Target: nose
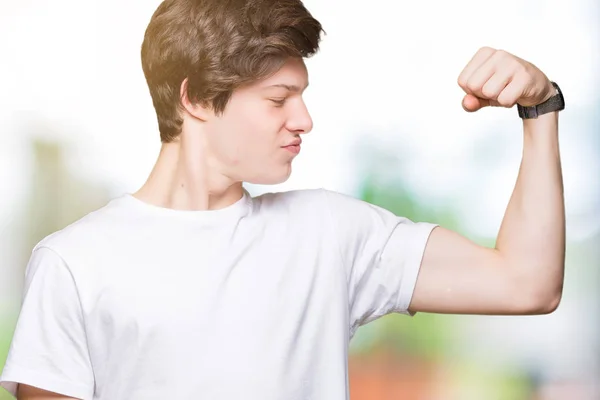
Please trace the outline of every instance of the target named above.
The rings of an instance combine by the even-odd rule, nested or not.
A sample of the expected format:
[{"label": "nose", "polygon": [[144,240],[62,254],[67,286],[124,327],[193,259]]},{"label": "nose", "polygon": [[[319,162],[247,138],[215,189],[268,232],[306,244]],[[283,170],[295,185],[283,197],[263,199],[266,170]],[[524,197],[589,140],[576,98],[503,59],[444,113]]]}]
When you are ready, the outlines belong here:
[{"label": "nose", "polygon": [[304,134],[308,133],[312,130],[313,126],[313,122],[305,103],[301,100],[293,110],[288,119],[287,126],[288,130],[295,133],[300,134]]}]

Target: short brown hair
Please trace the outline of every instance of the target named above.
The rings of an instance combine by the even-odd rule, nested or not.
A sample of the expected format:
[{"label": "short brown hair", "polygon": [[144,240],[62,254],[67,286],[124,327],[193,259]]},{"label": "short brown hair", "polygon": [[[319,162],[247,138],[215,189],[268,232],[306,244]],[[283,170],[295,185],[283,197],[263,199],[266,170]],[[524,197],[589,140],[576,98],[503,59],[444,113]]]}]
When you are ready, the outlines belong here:
[{"label": "short brown hair", "polygon": [[141,51],[143,69],[157,115],[161,141],[165,143],[173,141],[180,133],[183,121],[180,114],[181,109],[180,88],[183,81],[188,78],[187,95],[191,101],[210,106],[216,114],[223,112],[234,90],[243,85],[268,76],[280,69],[287,57],[309,57],[317,52],[323,30],[321,25],[308,11],[300,0],[164,0],[153,15],[145,33]]}]

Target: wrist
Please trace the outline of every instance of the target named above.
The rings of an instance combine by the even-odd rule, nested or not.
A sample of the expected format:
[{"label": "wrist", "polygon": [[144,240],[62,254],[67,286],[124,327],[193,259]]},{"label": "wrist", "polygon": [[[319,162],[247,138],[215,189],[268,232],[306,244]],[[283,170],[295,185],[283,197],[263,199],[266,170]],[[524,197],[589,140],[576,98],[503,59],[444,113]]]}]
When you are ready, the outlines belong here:
[{"label": "wrist", "polygon": [[549,85],[553,88],[546,88],[542,101],[532,106],[523,106],[518,103],[518,115],[523,119],[536,119],[540,116],[557,111],[562,111],[565,107],[565,103],[564,98],[560,89],[556,83],[549,81]]},{"label": "wrist", "polygon": [[523,131],[525,142],[533,144],[541,141],[543,142],[554,141],[558,139],[558,127],[559,111],[554,111],[543,115],[541,115],[537,118],[533,119],[523,119]]},{"label": "wrist", "polygon": [[547,101],[551,98],[559,93],[558,91],[553,84],[552,81],[548,80],[546,86],[545,92],[545,96],[542,99],[538,104],[541,104]]}]

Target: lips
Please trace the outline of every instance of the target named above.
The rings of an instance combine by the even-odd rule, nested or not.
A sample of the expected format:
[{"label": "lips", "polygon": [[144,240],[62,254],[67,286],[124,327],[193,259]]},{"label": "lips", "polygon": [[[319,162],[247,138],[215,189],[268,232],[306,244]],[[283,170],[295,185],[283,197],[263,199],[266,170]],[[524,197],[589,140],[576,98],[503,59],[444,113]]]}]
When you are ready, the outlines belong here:
[{"label": "lips", "polygon": [[281,147],[289,151],[294,154],[298,154],[300,152],[302,140],[299,138],[284,146]]},{"label": "lips", "polygon": [[283,147],[294,146],[300,146],[302,142],[302,140],[301,138],[297,138],[291,142],[283,146]]},{"label": "lips", "polygon": [[299,145],[291,145],[289,146],[285,146],[284,149],[289,151],[294,154],[298,154],[300,152],[301,146]]}]

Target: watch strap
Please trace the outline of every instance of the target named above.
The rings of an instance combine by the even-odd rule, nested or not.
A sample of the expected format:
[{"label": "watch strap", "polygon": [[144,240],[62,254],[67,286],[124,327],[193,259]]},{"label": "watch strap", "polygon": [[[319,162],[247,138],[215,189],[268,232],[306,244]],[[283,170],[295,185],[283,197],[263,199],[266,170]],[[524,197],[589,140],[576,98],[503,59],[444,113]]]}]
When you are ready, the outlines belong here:
[{"label": "watch strap", "polygon": [[529,119],[536,118],[541,115],[551,112],[564,110],[565,106],[564,98],[560,89],[555,82],[551,82],[555,89],[557,93],[543,103],[535,106],[525,107],[518,105],[518,109],[519,117],[525,119]]}]

